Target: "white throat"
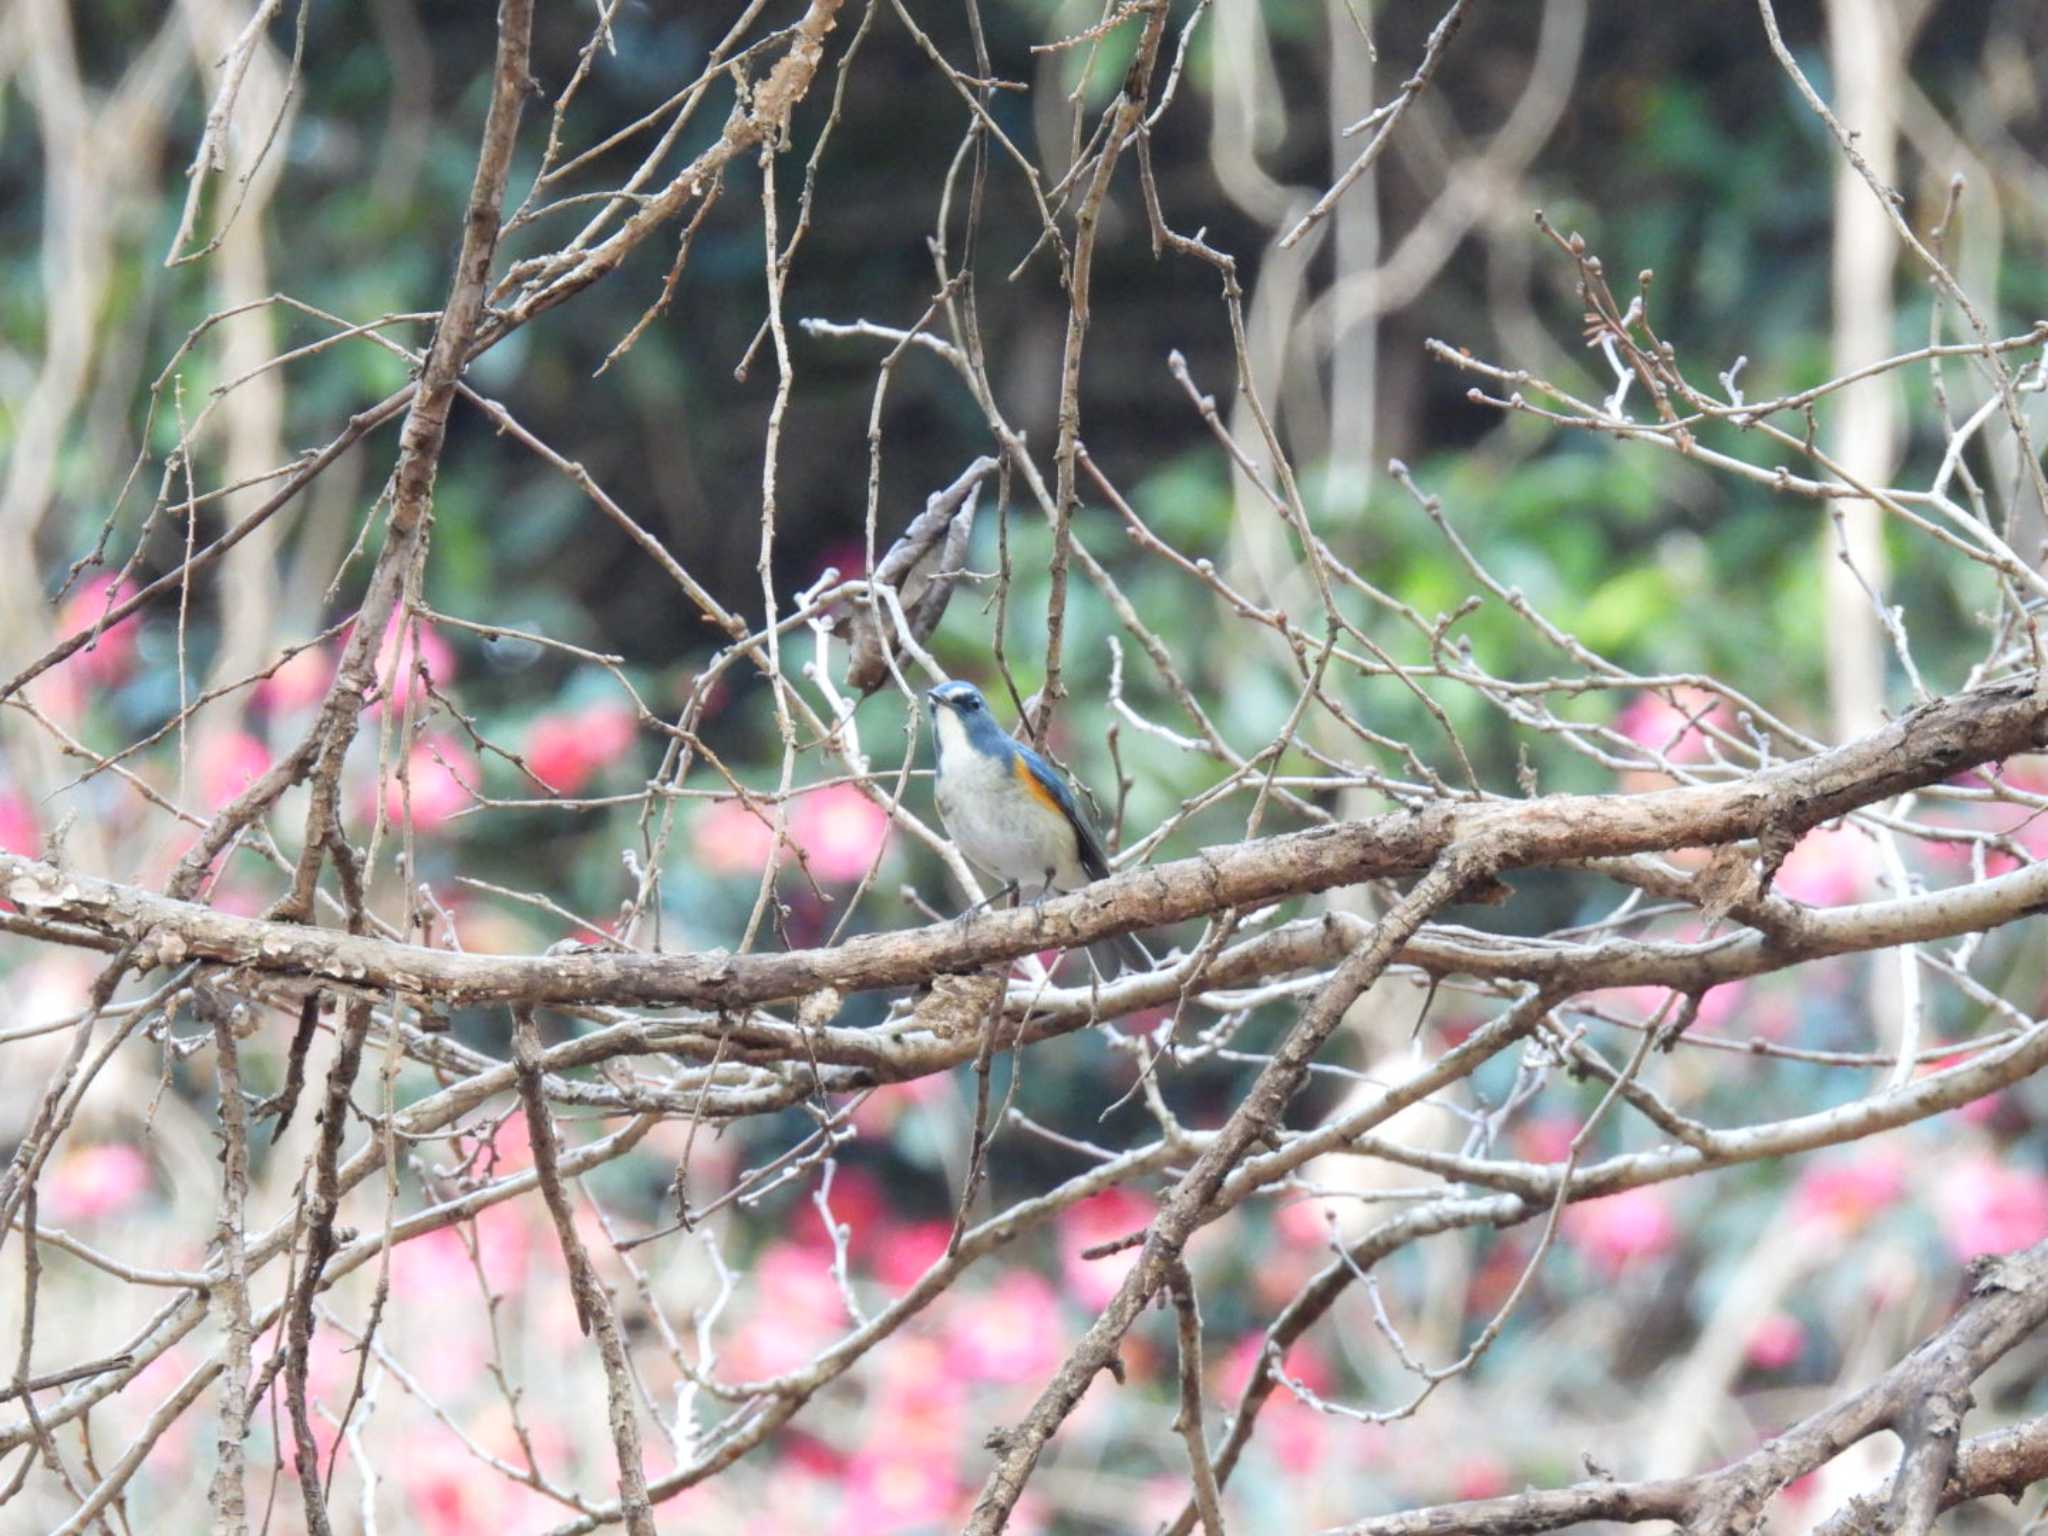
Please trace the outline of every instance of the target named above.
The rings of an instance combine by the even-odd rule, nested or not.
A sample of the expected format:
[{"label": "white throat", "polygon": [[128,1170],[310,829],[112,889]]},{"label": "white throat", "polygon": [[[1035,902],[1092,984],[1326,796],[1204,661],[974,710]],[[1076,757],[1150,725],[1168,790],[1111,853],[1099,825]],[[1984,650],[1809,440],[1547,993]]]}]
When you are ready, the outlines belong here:
[{"label": "white throat", "polygon": [[965,727],[954,710],[942,706],[935,711],[935,726],[938,754],[942,772],[954,769],[967,760],[965,755],[970,751]]}]

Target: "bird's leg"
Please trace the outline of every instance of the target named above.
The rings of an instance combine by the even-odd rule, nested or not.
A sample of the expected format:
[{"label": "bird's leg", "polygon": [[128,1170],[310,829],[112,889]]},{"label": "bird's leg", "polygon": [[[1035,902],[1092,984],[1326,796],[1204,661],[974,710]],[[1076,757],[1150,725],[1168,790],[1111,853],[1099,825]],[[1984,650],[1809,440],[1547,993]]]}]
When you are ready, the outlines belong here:
[{"label": "bird's leg", "polygon": [[1014,899],[1019,890],[1018,882],[1012,880],[981,900],[970,905],[957,916],[955,921],[963,925],[976,914],[1006,897]]}]

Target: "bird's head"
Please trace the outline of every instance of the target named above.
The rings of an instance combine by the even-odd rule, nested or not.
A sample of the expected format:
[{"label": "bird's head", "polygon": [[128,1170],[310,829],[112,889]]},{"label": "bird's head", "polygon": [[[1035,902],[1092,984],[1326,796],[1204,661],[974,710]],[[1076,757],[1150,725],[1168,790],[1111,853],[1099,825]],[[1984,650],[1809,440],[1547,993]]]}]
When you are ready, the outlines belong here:
[{"label": "bird's head", "polygon": [[943,683],[929,690],[926,695],[933,707],[938,747],[943,756],[971,745],[985,755],[998,750],[993,742],[1004,734],[994,720],[984,696],[972,683],[955,680]]},{"label": "bird's head", "polygon": [[954,714],[965,723],[975,719],[988,717],[988,706],[980,690],[971,683],[961,680],[952,680],[929,689],[926,696],[936,709]]}]

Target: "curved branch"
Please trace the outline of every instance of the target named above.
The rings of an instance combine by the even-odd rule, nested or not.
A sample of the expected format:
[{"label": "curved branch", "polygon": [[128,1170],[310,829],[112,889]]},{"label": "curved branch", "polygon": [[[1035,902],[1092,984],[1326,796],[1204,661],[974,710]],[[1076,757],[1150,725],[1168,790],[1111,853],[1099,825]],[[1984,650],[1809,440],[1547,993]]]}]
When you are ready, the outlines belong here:
[{"label": "curved branch", "polygon": [[[1972,1297],[1946,1326],[1863,1391],[1820,1411],[1728,1466],[1695,1476],[1624,1483],[1600,1479],[1563,1488],[1423,1509],[1362,1521],[1344,1528],[1344,1536],[1510,1536],[1521,1536],[1589,1521],[1676,1521],[1698,1534],[1751,1530],[1767,1501],[1781,1489],[1874,1432],[1890,1427],[1905,1435],[1925,1404],[1939,1397],[1960,1397],[1975,1378],[2048,1319],[2048,1241],[2017,1254],[1980,1262]],[[1992,1455],[1985,1441],[1974,1441],[1957,1460],[1958,1478],[1937,1486],[1944,1506],[2010,1486],[2023,1467],[2043,1460],[2038,1420],[2017,1448],[2002,1440]],[[1960,1482],[1974,1468],[1981,1485]]]}]

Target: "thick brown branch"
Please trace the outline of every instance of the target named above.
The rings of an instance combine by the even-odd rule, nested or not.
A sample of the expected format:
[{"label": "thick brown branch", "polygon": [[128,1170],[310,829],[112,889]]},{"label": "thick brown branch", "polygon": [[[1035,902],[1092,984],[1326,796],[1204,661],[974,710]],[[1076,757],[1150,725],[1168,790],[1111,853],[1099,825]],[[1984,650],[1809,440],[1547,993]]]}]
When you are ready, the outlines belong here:
[{"label": "thick brown branch", "polygon": [[[2001,1494],[2016,1499],[2032,1484],[2048,1478],[2048,1415],[1964,1441],[1956,1453],[1954,1469],[1939,1490],[1939,1510],[1944,1511],[1975,1499]],[[1882,1490],[1857,1496],[1815,1528],[1814,1536],[1859,1536],[1879,1529],[1887,1496]]]},{"label": "thick brown branch", "polygon": [[[1692,786],[1629,796],[1555,796],[1529,801],[1446,804],[1212,849],[1190,859],[1125,873],[1038,906],[903,932],[866,935],[827,949],[756,955],[597,953],[539,957],[465,955],[224,914],[0,852],[0,890],[25,913],[143,941],[153,964],[203,956],[273,974],[387,988],[453,1005],[490,1002],[686,1004],[733,1009],[835,989],[846,993],[909,985],[1053,946],[1073,948],[1119,933],[1424,869],[1455,841],[1484,835],[1497,846],[1501,869],[1556,865],[1594,857],[1717,844],[1771,833],[1792,837],[1823,821],[1983,763],[2035,750],[2048,709],[2026,684],[2006,683],[1932,702],[1857,742],[1726,785]],[[1986,884],[1926,898],[1918,922],[1949,913],[1965,930],[2014,916],[2011,897],[2033,886]],[[1777,945],[1809,953],[1836,952],[1811,939],[1830,918],[1804,914],[1784,938],[1744,940],[1761,970]],[[1873,905],[1887,924],[1914,921],[1907,901]],[[1870,943],[1841,931],[1844,949]]]}]

